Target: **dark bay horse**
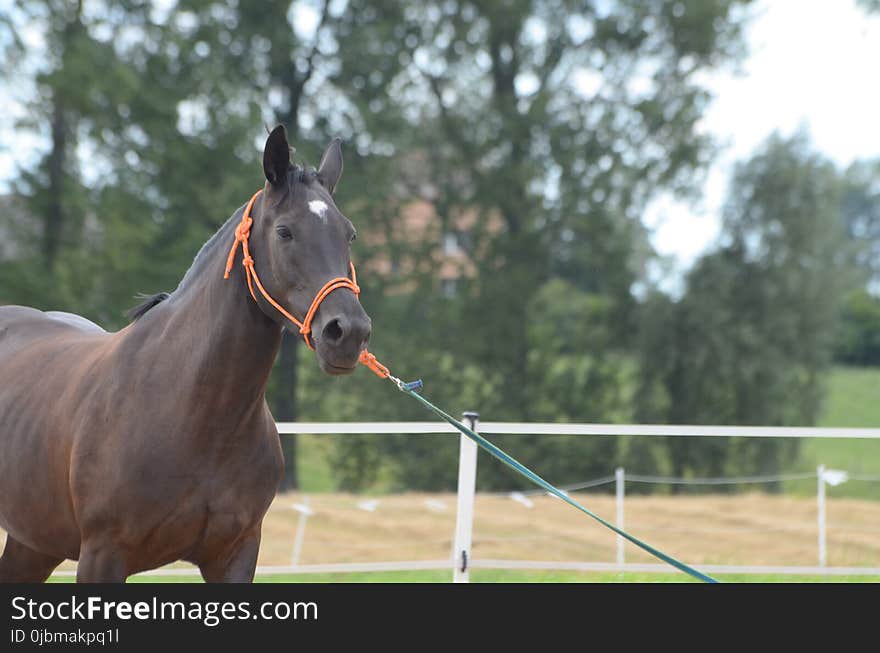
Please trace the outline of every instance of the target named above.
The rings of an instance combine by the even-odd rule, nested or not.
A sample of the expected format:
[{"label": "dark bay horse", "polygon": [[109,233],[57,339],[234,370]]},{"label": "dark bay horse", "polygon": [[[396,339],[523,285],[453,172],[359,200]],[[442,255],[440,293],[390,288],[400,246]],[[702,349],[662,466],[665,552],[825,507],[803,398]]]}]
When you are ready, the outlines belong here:
[{"label": "dark bay horse", "polygon": [[[282,456],[276,427],[263,395],[287,320],[261,297],[251,298],[239,254],[229,279],[224,280],[224,266],[245,207],[240,208],[203,247],[174,293],[145,302],[130,325],[111,334],[81,317],[18,306],[0,307],[0,525],[8,534],[0,565],[0,581],[44,581],[63,559],[78,559],[77,581],[124,581],[129,575],[182,559],[198,565],[205,581],[251,581],[254,574],[264,516],[276,492],[282,472]],[[269,134],[263,156],[265,187],[253,205],[250,243],[255,269],[270,295],[294,315],[304,316],[317,292],[329,278],[348,276],[354,228],[330,198],[343,169],[338,138],[327,147],[317,171],[292,166],[284,128],[279,126]],[[313,317],[311,339],[321,369],[329,374],[351,373],[370,335],[370,321],[351,288],[329,293]]]}]

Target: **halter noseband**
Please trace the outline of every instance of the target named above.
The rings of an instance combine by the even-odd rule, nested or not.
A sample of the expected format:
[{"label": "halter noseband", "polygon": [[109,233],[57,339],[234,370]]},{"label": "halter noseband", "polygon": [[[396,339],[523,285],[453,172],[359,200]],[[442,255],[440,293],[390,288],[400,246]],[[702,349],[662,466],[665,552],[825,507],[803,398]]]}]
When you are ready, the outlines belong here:
[{"label": "halter noseband", "polygon": [[[240,223],[235,229],[235,238],[227,258],[224,279],[228,279],[231,271],[239,244],[241,244],[243,256],[242,264],[245,269],[248,287],[253,300],[258,303],[254,288],[254,283],[263,297],[281,314],[299,327],[299,331],[308,347],[315,350],[310,338],[312,320],[323,300],[333,291],[342,288],[349,288],[359,299],[360,289],[357,284],[354,265],[350,262],[351,278],[341,277],[334,278],[324,284],[316,294],[303,320],[298,320],[269,295],[262,284],[254,267],[254,262],[249,250],[249,237],[252,224],[251,212],[255,201],[262,191],[260,188],[251,198],[246,206]],[[379,376],[384,378],[389,376],[389,370],[375,359],[366,349],[360,352],[359,361]]]}]

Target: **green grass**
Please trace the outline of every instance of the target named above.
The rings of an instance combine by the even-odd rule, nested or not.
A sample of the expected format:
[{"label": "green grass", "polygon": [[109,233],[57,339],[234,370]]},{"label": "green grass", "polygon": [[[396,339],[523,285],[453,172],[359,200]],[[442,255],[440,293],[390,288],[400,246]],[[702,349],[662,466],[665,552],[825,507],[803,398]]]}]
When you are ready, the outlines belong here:
[{"label": "green grass", "polygon": [[[880,427],[880,368],[835,367],[827,380],[827,392],[823,412],[817,425],[824,427]],[[880,440],[860,439],[833,439],[812,438],[801,441],[800,467],[804,470],[814,470],[820,462],[830,468],[846,470],[852,474],[880,475]],[[840,486],[828,489],[828,496],[871,499],[880,500],[880,482],[850,481]],[[800,483],[797,490],[815,493],[815,481],[805,485]]]},{"label": "green grass", "polygon": [[[480,583],[683,583],[699,582],[681,573],[635,573],[547,571],[495,570],[473,570],[470,581]],[[451,571],[431,570],[427,571],[375,572],[319,574],[277,574],[257,576],[256,582],[261,583],[442,583],[451,582]],[[716,576],[720,581],[732,583],[880,583],[880,576],[820,576],[722,574]],[[135,576],[128,581],[135,583],[198,583],[202,580],[196,576]],[[73,582],[73,577],[53,577],[50,582]]]},{"label": "green grass", "polygon": [[835,367],[828,378],[827,393],[823,413],[819,421],[819,426],[854,427],[880,427],[880,368]]},{"label": "green grass", "polygon": [[298,458],[297,470],[301,489],[308,492],[331,492],[337,490],[337,484],[329,460],[329,451],[332,446],[332,439],[325,436],[303,434],[298,436],[297,454]]}]

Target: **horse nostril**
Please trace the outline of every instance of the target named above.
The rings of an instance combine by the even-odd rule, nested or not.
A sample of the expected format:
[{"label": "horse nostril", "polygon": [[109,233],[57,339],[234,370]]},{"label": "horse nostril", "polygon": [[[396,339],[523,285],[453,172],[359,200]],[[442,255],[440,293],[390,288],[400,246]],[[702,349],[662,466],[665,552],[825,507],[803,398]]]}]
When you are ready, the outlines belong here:
[{"label": "horse nostril", "polygon": [[333,319],[327,323],[323,329],[322,334],[327,341],[335,343],[339,342],[344,337],[344,331],[340,322],[339,319]]}]

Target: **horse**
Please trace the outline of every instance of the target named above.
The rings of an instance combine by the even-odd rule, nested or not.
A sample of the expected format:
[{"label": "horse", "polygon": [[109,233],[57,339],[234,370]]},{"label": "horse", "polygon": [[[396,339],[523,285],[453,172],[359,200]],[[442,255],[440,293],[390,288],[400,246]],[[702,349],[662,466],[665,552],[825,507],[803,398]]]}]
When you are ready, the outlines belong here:
[{"label": "horse", "polygon": [[[291,164],[286,132],[280,124],[268,135],[263,153],[264,186],[247,205],[239,208],[203,246],[174,292],[151,297],[133,312],[133,320],[118,332],[109,332],[80,316],[19,306],[0,306],[0,525],[8,533],[0,564],[0,582],[44,582],[64,559],[78,560],[76,582],[124,582],[129,575],[182,560],[196,564],[206,582],[253,582],[264,516],[277,491],[284,467],[279,437],[264,395],[284,329],[301,328],[323,372],[332,376],[352,373],[370,338],[371,321],[359,302],[355,281],[338,283],[319,299],[315,296],[328,280],[355,274],[349,255],[356,229],[332,201],[343,168],[340,139],[331,141],[316,170]],[[243,239],[242,266],[224,267],[238,256],[235,246]],[[293,315],[310,314],[308,334]],[[260,280],[266,295],[252,292],[251,278]]]}]

